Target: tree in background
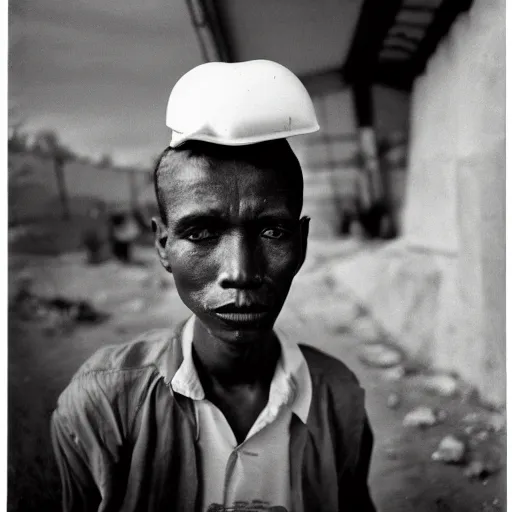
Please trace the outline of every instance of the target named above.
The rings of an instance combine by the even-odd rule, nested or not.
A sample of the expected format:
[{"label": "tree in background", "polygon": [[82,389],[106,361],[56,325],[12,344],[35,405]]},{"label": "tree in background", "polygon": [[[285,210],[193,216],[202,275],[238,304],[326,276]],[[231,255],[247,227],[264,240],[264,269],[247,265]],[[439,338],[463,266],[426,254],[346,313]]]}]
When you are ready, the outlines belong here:
[{"label": "tree in background", "polygon": [[8,139],[8,151],[11,153],[22,153],[27,151],[28,147],[28,137],[26,133],[16,130],[14,130],[9,132]]},{"label": "tree in background", "polygon": [[63,216],[65,218],[70,218],[70,213],[69,200],[66,188],[65,179],[64,168],[67,162],[74,159],[74,154],[67,148],[63,146],[57,134],[51,130],[43,130],[36,135],[34,143],[34,151],[47,158],[52,159],[56,177],[59,194],[61,200]]},{"label": "tree in background", "polygon": [[25,119],[22,115],[18,102],[13,101],[9,104],[8,111],[8,151],[11,153],[18,153],[25,152],[28,147],[28,136],[24,129],[24,123]]}]

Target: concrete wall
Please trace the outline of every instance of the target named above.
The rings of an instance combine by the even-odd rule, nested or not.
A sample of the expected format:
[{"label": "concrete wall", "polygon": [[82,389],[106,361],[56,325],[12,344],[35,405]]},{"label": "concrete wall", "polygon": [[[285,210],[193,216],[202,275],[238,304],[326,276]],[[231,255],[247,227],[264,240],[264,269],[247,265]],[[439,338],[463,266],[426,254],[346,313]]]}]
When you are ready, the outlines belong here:
[{"label": "concrete wall", "polygon": [[505,405],[505,372],[506,350],[505,324],[505,1],[475,0],[470,12],[458,18],[447,37],[430,60],[425,75],[416,80],[411,110],[410,150],[403,236],[394,243],[341,264],[336,270],[336,277],[372,315],[376,323],[389,338],[403,348],[410,358],[438,370],[455,373],[478,390],[483,401],[496,406]]},{"label": "concrete wall", "polygon": [[499,407],[505,403],[505,112],[505,0],[475,0],[471,10],[457,19],[449,34],[431,59],[424,75],[416,81],[411,112],[410,152],[403,238],[383,249],[354,260],[339,268],[338,277],[369,310],[384,332],[413,359],[437,369],[455,373],[478,390],[483,400]]},{"label": "concrete wall", "polygon": [[477,385],[485,399],[495,403],[504,403],[505,395],[505,75],[505,34],[504,1],[490,2],[482,0],[475,2],[471,11],[457,20],[448,37],[429,64],[426,75],[417,84],[413,109],[414,122],[411,152],[411,181],[409,185],[405,236],[411,247],[422,247],[427,251],[444,253],[443,284],[440,295],[440,310],[444,310],[437,323],[437,334],[431,356],[434,366],[457,371],[463,378]]}]

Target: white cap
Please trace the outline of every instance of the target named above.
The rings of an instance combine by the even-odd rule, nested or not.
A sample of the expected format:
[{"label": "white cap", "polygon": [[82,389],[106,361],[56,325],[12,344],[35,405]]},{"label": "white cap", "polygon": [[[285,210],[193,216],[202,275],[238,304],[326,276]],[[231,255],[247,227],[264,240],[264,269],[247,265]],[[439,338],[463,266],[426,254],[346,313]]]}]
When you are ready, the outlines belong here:
[{"label": "white cap", "polygon": [[166,123],[172,130],[171,147],[176,147],[188,140],[197,140],[229,146],[245,145],[315,132],[319,127],[311,98],[301,81],[290,71],[282,65],[266,60],[255,60],[238,63],[213,62],[200,65],[185,74],[176,84],[171,92],[167,108]]}]

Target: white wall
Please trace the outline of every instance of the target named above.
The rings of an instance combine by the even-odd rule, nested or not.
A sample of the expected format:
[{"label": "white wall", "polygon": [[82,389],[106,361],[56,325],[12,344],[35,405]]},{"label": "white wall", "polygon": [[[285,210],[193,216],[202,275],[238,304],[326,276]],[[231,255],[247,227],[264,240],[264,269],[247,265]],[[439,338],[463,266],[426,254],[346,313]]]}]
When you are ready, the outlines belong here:
[{"label": "white wall", "polygon": [[335,276],[371,314],[377,325],[414,360],[436,369],[455,373],[478,390],[484,401],[496,406],[505,405],[505,113],[505,0],[475,0],[470,12],[460,17],[429,62],[425,74],[416,81],[412,100],[409,163],[403,237],[377,251],[371,251],[339,264]]},{"label": "white wall", "polygon": [[484,399],[494,403],[505,403],[505,195],[505,39],[504,0],[493,2],[480,0],[475,2],[470,12],[459,17],[449,35],[429,62],[425,75],[417,81],[413,98],[409,180],[405,216],[405,240],[411,249],[421,249],[436,258],[442,275],[435,335],[429,353],[429,362],[435,366],[456,372],[479,388]]}]

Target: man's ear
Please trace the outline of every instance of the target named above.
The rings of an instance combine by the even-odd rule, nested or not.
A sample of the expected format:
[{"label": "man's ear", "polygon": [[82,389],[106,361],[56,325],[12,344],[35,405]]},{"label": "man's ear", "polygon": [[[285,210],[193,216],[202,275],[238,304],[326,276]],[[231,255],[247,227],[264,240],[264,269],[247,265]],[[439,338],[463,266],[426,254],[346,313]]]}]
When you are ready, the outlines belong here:
[{"label": "man's ear", "polygon": [[301,251],[301,255],[297,269],[295,273],[298,273],[304,262],[306,257],[309,231],[310,217],[305,216],[300,219],[300,237]]},{"label": "man's ear", "polygon": [[162,265],[168,272],[172,273],[171,267],[166,249],[166,247],[168,236],[168,230],[163,222],[160,217],[153,217],[151,221],[152,228],[155,238],[155,247],[157,251],[160,261]]}]

